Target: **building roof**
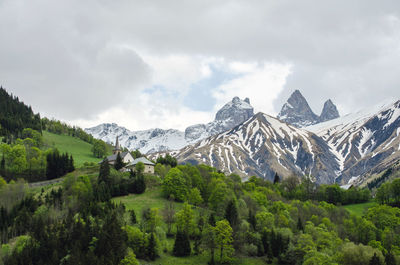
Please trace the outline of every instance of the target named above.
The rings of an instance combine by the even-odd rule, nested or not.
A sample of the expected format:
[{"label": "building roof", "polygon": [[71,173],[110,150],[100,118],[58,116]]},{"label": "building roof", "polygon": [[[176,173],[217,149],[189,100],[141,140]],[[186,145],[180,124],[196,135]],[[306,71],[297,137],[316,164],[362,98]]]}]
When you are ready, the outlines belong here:
[{"label": "building roof", "polygon": [[142,157],[138,158],[131,162],[129,165],[135,166],[137,163],[141,162],[146,165],[154,165],[152,166],[156,165],[150,161],[146,158],[145,157]]},{"label": "building roof", "polygon": [[[116,161],[117,155],[118,154],[114,154],[110,156],[109,155],[106,159],[110,162],[111,161]],[[120,154],[120,155],[122,159],[130,152],[123,152],[121,153]]]}]

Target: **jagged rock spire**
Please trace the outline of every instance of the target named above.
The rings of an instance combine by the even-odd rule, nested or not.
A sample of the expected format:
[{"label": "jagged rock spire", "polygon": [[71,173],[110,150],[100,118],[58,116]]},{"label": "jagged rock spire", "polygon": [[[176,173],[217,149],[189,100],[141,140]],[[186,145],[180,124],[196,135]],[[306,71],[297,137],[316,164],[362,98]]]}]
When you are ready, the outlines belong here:
[{"label": "jagged rock spire", "polygon": [[333,103],[329,98],[324,104],[324,106],[322,112],[320,116],[320,122],[322,122],[334,119],[339,117],[339,113],[336,106]]},{"label": "jagged rock spire", "polygon": [[278,116],[279,119],[291,124],[295,125],[297,127],[303,127],[315,124],[319,122],[319,118],[311,109],[308,103],[299,90],[295,90],[289,98],[288,100],[283,106]]}]

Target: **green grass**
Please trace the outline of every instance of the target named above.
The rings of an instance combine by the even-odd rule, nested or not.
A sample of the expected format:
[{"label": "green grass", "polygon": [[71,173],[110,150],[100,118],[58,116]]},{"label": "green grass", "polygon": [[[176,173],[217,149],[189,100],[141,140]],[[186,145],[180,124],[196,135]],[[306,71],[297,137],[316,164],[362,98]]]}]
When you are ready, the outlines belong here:
[{"label": "green grass", "polygon": [[[151,208],[157,208],[161,210],[164,206],[167,201],[162,195],[161,191],[161,187],[156,187],[151,189],[147,189],[143,194],[131,194],[126,196],[116,197],[111,200],[114,202],[119,203],[123,203],[128,211],[129,210],[133,209],[138,216],[142,211],[142,209]],[[174,202],[175,206],[175,210],[181,210],[183,203]]]},{"label": "green grass", "polygon": [[377,203],[372,201],[370,202],[355,204],[353,204],[342,206],[346,209],[351,213],[356,215],[360,217],[362,217],[368,208],[372,207],[377,205]]},{"label": "green grass", "polygon": [[91,151],[92,145],[82,140],[75,137],[64,135],[60,135],[48,132],[49,131],[43,131],[44,144],[50,147],[55,147],[62,153],[67,152],[72,155],[74,159],[75,167],[80,167],[86,162],[91,162],[98,163],[101,159],[95,157]]}]

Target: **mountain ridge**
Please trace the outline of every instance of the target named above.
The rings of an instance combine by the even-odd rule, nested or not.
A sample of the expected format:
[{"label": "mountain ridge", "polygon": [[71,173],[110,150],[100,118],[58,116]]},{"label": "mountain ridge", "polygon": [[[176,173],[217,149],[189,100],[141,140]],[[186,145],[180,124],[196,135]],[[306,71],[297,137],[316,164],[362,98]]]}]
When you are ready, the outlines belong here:
[{"label": "mountain ridge", "polygon": [[118,135],[121,146],[125,147],[131,150],[137,149],[143,153],[149,153],[176,150],[205,138],[228,130],[243,122],[254,115],[254,109],[250,104],[249,98],[242,100],[238,97],[234,97],[231,101],[227,103],[216,113],[214,121],[204,124],[198,124],[187,127],[184,132],[174,129],[168,129],[166,130],[157,128],[139,131],[131,131],[114,123],[104,123],[84,130],[91,134],[96,138],[103,140],[109,143],[113,143]]}]

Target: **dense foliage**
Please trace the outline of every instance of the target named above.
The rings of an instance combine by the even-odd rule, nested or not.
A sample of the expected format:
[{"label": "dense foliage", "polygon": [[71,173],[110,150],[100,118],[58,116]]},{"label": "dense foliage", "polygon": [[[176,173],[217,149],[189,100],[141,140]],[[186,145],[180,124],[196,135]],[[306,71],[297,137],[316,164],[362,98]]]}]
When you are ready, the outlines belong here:
[{"label": "dense foliage", "polygon": [[2,140],[9,143],[13,140],[21,136],[22,132],[24,128],[31,128],[40,132],[42,128],[41,123],[40,114],[34,114],[31,107],[24,104],[23,102],[19,101],[19,98],[9,94],[4,88],[0,87],[0,135],[5,137]]},{"label": "dense foliage", "polygon": [[[257,257],[265,263],[274,264],[395,264],[400,261],[400,209],[383,204],[371,207],[361,216],[352,215],[339,204],[371,199],[369,192],[354,188],[345,191],[334,185],[315,186],[306,179],[298,180],[286,178],[274,183],[253,177],[243,183],[239,176],[233,174],[228,176],[207,165],[180,165],[169,169],[165,176],[144,175],[139,170],[124,173],[113,169],[106,161],[101,164],[99,174],[92,176],[68,176],[60,187],[52,188],[34,196],[30,195],[23,183],[5,183],[0,181],[0,196],[14,196],[12,200],[0,201],[0,227],[2,244],[0,258],[5,264],[138,264],[138,260],[156,261],[164,255],[173,255],[182,257],[205,256],[211,264],[238,264],[238,260],[248,257]],[[141,212],[129,211],[122,205],[113,204],[110,198],[135,192],[134,184],[140,177],[150,189],[158,190],[166,197],[164,208],[144,207]],[[396,188],[397,182],[390,183]],[[173,200],[184,202],[176,204]],[[174,205],[179,205],[178,211]]]}]

